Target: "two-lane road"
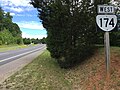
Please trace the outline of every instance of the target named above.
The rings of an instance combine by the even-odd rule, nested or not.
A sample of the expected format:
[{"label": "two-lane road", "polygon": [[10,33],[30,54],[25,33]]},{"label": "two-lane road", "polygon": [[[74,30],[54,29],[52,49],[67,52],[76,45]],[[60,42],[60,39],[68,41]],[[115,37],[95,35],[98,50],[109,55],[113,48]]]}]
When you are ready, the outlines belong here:
[{"label": "two-lane road", "polygon": [[36,46],[31,46],[27,48],[14,50],[10,51],[2,52],[0,52],[0,83],[1,83],[6,79],[12,75],[16,72],[18,71],[28,64],[38,56],[46,49],[46,45],[42,44],[40,44]]},{"label": "two-lane road", "polygon": [[43,49],[45,49],[46,45],[42,44],[40,44],[36,46],[31,46],[27,48],[14,50],[5,52],[0,52],[0,66],[15,60],[17,60],[17,59],[22,57],[31,53],[33,53],[37,51],[39,51]]}]

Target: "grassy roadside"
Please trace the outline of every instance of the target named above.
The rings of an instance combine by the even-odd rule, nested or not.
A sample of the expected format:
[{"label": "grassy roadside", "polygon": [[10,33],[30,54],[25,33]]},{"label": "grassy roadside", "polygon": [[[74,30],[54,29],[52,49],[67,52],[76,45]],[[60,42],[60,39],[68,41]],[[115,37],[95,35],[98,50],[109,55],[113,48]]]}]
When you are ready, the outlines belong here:
[{"label": "grassy roadside", "polygon": [[[65,75],[65,70],[61,69],[58,65],[56,61],[51,58],[49,53],[50,52],[46,51],[37,58],[31,63],[25,67],[20,71],[18,72],[14,75],[4,82],[3,87],[5,87],[5,89],[16,90],[70,90],[70,86],[71,86],[69,81],[64,79]],[[1,87],[0,90],[2,89]],[[2,85],[1,86],[2,88]]]},{"label": "grassy roadside", "polygon": [[0,45],[0,52],[2,52],[12,50],[20,49],[21,48],[25,48],[29,46],[26,45]]},{"label": "grassy roadside", "polygon": [[31,63],[15,74],[9,78],[2,84],[0,86],[0,90],[7,90],[5,89],[12,90],[120,90],[120,52],[120,48],[116,47],[112,47],[111,50],[111,74],[109,82],[106,81],[105,63],[104,56],[104,52],[103,48],[99,49],[98,50],[94,56],[82,63],[78,66],[71,69],[61,69],[58,65],[56,61],[50,57],[50,55],[48,51],[46,51],[38,57]]}]

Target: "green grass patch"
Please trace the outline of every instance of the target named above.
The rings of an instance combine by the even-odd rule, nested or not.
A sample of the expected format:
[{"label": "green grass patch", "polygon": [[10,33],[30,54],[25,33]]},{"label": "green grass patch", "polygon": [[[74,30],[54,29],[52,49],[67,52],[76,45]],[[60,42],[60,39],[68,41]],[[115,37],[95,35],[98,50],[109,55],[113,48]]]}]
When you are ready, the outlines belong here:
[{"label": "green grass patch", "polygon": [[6,51],[19,49],[28,47],[28,45],[0,45],[0,52],[2,52]]},{"label": "green grass patch", "polygon": [[110,47],[112,52],[118,54],[120,54],[120,47]]},{"label": "green grass patch", "polygon": [[19,90],[71,90],[71,84],[67,79],[66,81],[65,76],[66,70],[60,68],[55,60],[50,57],[50,53],[47,51],[46,51],[38,57],[31,63],[22,69],[22,70],[18,72],[14,75],[8,79],[2,84],[4,85],[1,85],[1,89]]}]

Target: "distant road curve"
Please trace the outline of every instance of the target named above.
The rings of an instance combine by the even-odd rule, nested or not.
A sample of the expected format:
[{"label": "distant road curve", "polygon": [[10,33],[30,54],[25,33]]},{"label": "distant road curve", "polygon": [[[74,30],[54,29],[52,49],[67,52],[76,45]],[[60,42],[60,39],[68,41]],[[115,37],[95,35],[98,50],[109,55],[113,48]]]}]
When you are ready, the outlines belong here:
[{"label": "distant road curve", "polygon": [[29,54],[33,53],[37,51],[39,51],[46,48],[46,45],[44,44],[40,44],[36,46],[32,46],[27,48],[14,50],[4,52],[0,52],[0,66],[8,63],[12,61],[17,60],[17,59]]}]

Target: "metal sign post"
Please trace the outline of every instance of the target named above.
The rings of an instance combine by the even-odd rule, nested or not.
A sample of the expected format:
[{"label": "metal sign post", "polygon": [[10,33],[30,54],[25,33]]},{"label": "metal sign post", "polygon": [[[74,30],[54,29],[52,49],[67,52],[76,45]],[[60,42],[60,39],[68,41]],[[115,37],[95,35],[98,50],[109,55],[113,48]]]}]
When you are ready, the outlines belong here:
[{"label": "metal sign post", "polygon": [[106,70],[107,78],[109,78],[110,72],[110,45],[109,36],[109,32],[107,30],[104,35],[104,39],[105,49],[105,54],[106,66]]}]

